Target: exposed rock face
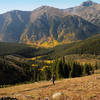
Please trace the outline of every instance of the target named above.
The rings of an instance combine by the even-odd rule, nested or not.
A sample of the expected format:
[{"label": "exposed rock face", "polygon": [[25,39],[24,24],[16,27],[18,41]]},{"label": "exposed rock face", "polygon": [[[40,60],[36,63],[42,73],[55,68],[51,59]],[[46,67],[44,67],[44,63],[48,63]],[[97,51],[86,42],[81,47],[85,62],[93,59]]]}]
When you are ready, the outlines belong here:
[{"label": "exposed rock face", "polygon": [[83,6],[87,7],[97,5],[97,3],[91,1],[91,0],[87,0],[89,1],[83,2],[81,6]]}]

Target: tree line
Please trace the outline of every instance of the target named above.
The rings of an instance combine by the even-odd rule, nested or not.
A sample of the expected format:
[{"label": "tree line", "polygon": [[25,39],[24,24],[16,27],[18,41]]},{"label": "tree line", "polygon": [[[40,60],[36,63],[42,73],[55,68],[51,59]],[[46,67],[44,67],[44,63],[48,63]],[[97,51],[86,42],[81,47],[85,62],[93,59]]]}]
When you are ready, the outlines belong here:
[{"label": "tree line", "polygon": [[[99,67],[97,63],[95,66],[94,66],[90,64],[85,64],[83,65],[79,63],[72,60],[65,61],[65,58],[63,57],[59,59],[56,59],[52,65],[44,68],[43,67],[39,67],[38,65],[38,67],[34,67],[33,72],[34,70],[33,78],[31,78],[35,81],[48,80],[50,80],[52,76],[52,74],[55,74],[56,75],[56,79],[67,78],[72,78],[85,76],[93,74],[95,69],[99,69]],[[38,70],[41,68],[43,68],[43,70]]]},{"label": "tree line", "polygon": [[[52,76],[52,74],[54,74],[55,72],[56,80],[58,79],[65,78],[69,78],[80,77],[93,74],[95,69],[100,69],[100,68],[97,63],[93,66],[90,64],[86,64],[82,65],[72,60],[67,60],[63,57],[59,59],[55,59],[53,63],[54,64],[49,65],[45,65],[43,64],[36,66],[34,66],[34,67],[26,63],[22,63],[16,62],[18,61],[12,62],[15,64],[10,64],[7,62],[1,61],[0,64],[1,68],[0,66],[0,85],[9,84],[14,84],[28,81],[33,82],[45,80],[50,80]],[[16,64],[17,66],[14,65]]]}]

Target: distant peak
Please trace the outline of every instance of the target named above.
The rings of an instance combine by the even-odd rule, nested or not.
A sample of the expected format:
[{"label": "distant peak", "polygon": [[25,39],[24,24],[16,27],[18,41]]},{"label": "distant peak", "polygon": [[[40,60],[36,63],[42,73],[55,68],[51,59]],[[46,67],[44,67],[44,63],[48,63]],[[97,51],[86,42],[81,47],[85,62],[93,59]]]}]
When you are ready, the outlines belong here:
[{"label": "distant peak", "polygon": [[43,9],[46,8],[50,8],[50,6],[42,6],[39,8]]},{"label": "distant peak", "polygon": [[47,6],[42,6],[36,9],[42,10],[43,9],[48,9],[53,7]]},{"label": "distant peak", "polygon": [[82,6],[83,6],[87,7],[95,5],[97,5],[97,3],[90,0],[88,0],[84,2],[83,1]]},{"label": "distant peak", "polygon": [[41,7],[37,8],[34,10],[32,11],[45,11],[57,9],[59,8],[55,8],[50,6],[39,6]]}]

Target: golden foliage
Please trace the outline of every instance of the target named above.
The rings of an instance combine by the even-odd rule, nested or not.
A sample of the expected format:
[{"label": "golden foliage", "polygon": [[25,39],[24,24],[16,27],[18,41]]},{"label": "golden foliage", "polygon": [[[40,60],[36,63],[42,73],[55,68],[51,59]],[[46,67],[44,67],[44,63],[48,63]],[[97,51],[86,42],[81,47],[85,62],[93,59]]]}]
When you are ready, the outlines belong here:
[{"label": "golden foliage", "polygon": [[54,60],[44,60],[44,63],[50,64],[54,62]]},{"label": "golden foliage", "polygon": [[56,40],[51,40],[53,41],[46,41],[41,44],[41,46],[47,48],[51,48],[56,46],[60,43]]},{"label": "golden foliage", "polygon": [[36,64],[32,64],[32,67],[37,66],[39,65]]},{"label": "golden foliage", "polygon": [[38,59],[39,59],[42,57],[40,56],[35,57]]},{"label": "golden foliage", "polygon": [[39,70],[43,71],[50,66],[45,65]]},{"label": "golden foliage", "polygon": [[36,58],[34,57],[32,58],[30,59],[32,60],[36,60]]}]

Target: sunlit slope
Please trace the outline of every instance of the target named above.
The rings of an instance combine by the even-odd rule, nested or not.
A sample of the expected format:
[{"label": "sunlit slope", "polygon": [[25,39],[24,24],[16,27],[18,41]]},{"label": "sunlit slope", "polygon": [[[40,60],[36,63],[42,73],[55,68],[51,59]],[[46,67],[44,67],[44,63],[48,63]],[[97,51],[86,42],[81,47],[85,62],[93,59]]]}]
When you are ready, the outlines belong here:
[{"label": "sunlit slope", "polygon": [[6,88],[0,88],[0,97],[5,96],[9,96],[18,98],[18,100],[27,100],[29,99],[34,100],[38,100],[39,97],[41,99],[39,100],[43,100],[45,97],[52,98],[52,95],[55,93],[60,92],[64,94],[64,96],[70,100],[73,98],[75,100],[99,100],[100,98],[100,74],[95,74],[95,75],[83,77],[81,78],[64,79],[62,80],[56,81],[56,85],[54,87],[50,81],[46,81],[37,83],[30,84],[26,84],[15,86],[10,87]]}]

